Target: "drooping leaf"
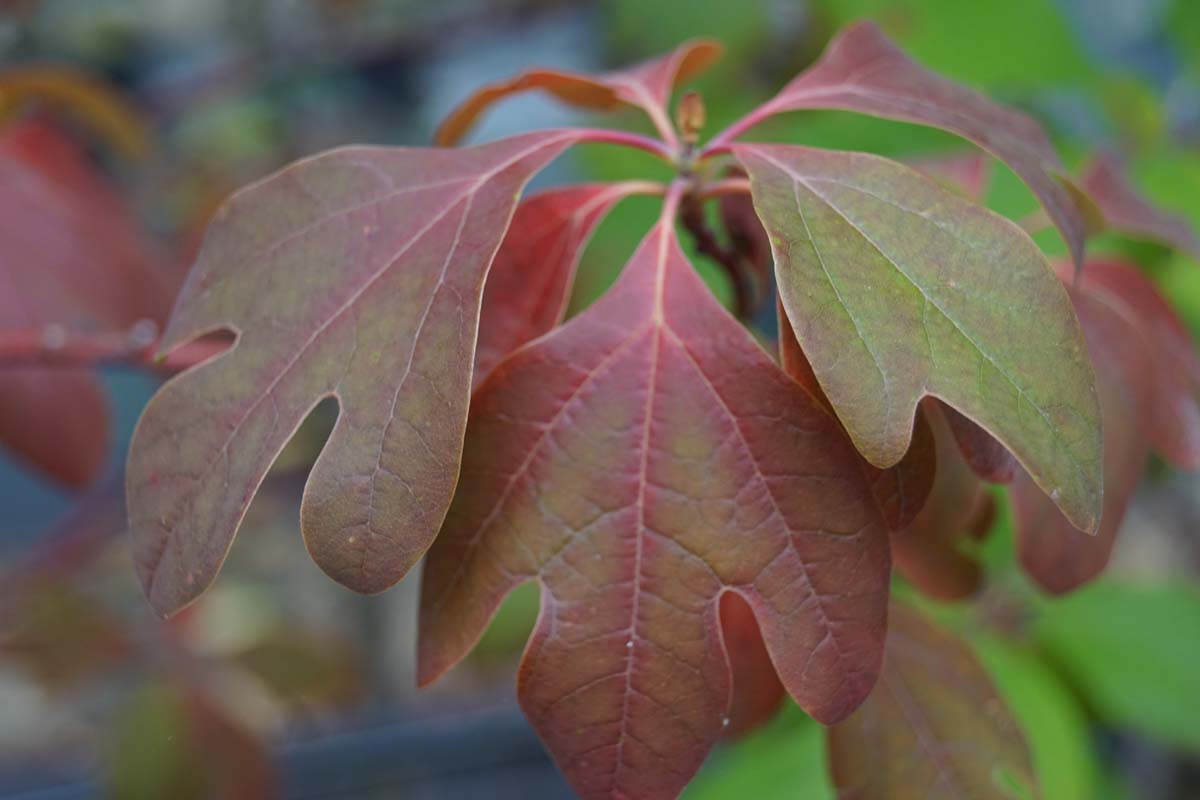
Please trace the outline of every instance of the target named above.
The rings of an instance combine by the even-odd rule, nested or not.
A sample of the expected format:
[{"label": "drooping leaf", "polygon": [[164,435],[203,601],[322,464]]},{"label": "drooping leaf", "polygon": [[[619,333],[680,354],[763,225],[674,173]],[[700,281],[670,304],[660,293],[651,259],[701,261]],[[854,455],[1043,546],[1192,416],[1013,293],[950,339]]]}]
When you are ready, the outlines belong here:
[{"label": "drooping leaf", "polygon": [[1035,777],[1024,736],[968,645],[921,617],[915,610],[900,603],[892,603],[884,668],[874,692],[851,717],[828,730],[830,767],[840,797],[861,800],[961,800],[965,798],[1008,800],[1037,797]]},{"label": "drooping leaf", "polygon": [[1090,265],[1085,265],[1083,284],[1071,293],[1095,367],[1103,417],[1105,493],[1100,529],[1094,538],[1075,530],[1023,473],[1013,485],[1012,494],[1019,560],[1039,586],[1055,594],[1069,592],[1098,575],[1107,564],[1127,508],[1146,465],[1150,447],[1147,425],[1156,415],[1154,357],[1147,339],[1138,331],[1137,321],[1103,295],[1089,290]]},{"label": "drooping leaf", "polygon": [[946,404],[938,402],[951,432],[967,465],[978,475],[988,482],[1006,484],[1013,480],[1019,468],[1011,453],[984,429]]},{"label": "drooping leaf", "polygon": [[518,206],[508,231],[489,271],[483,297],[473,379],[476,386],[508,354],[524,343],[550,330],[563,320],[579,259],[595,228],[614,203],[631,194],[653,190],[656,185],[637,182],[612,184],[584,184],[546,191],[526,199]]},{"label": "drooping leaf", "polygon": [[569,131],[548,131],[461,150],[350,147],[306,159],[235,195],[216,217],[163,338],[164,353],[215,329],[231,329],[239,337],[229,352],[168,382],[150,402],[134,434],[126,480],[138,575],[153,606],[165,615],[190,602],[212,582],[265,472],[311,409],[330,395],[340,402],[337,422],[308,479],[300,516],[306,545],[319,567],[357,592],[379,592],[396,582],[423,553],[442,522],[458,473],[483,281],[526,180],[578,137]]},{"label": "drooping leaf", "polygon": [[[891,531],[900,532],[912,524],[931,496],[937,468],[937,457],[931,429],[923,413],[917,412],[911,443],[903,458],[891,467],[880,469],[860,458],[860,466],[872,489],[872,493]],[[779,350],[781,367],[821,406],[835,417],[834,409],[822,391],[810,364],[796,339],[785,310],[779,302],[777,309],[779,324]]]},{"label": "drooping leaf", "polygon": [[[56,331],[113,332],[126,330],[142,319],[161,321],[166,315],[174,289],[173,275],[162,267],[119,194],[90,162],[82,148],[45,121],[30,119],[5,129],[0,138],[0,332],[43,330],[51,343]],[[79,369],[16,367],[0,371],[0,442],[50,476],[72,487],[90,483],[104,464],[108,443],[108,416],[103,388],[92,373]]]},{"label": "drooping leaf", "polygon": [[1076,264],[1081,263],[1087,228],[1085,212],[1056,151],[1039,123],[1024,113],[1001,105],[975,91],[932,72],[910,59],[872,23],[862,21],[843,30],[828,46],[823,56],[811,67],[787,84],[774,98],[748,116],[757,120],[781,112],[809,109],[839,109],[945,129],[968,139],[1007,164],[1030,187],[1062,234]]},{"label": "drooping leaf", "polygon": [[593,110],[610,110],[625,104],[641,108],[659,125],[671,129],[666,109],[672,89],[678,84],[703,71],[721,55],[722,47],[713,40],[697,39],[682,44],[670,53],[628,68],[598,75],[589,75],[554,69],[535,69],[524,72],[510,79],[485,86],[477,90],[452,111],[442,123],[434,137],[436,143],[444,146],[456,144],[470,129],[477,118],[493,104],[513,94],[540,89],[571,105]]},{"label": "drooping leaf", "polygon": [[931,405],[927,402],[923,409],[936,446],[936,474],[927,501],[908,529],[892,537],[892,555],[897,570],[923,593],[936,599],[948,601],[963,599],[974,593],[981,585],[982,575],[979,563],[961,547],[963,542],[982,533],[991,522],[994,503],[979,479],[963,460],[948,424],[945,405]]},{"label": "drooping leaf", "polygon": [[894,465],[908,449],[917,403],[925,394],[940,398],[1000,440],[1080,529],[1094,530],[1098,522],[1101,496],[1101,430],[1092,368],[1067,295],[1040,250],[1017,225],[950,193],[908,167],[875,156],[782,145],[735,145],[733,150],[750,175],[755,204],[771,238],[780,293],[788,318],[821,386],[860,452],[877,467]]},{"label": "drooping leaf", "polygon": [[609,294],[565,326],[511,355],[480,388],[473,399],[461,480],[450,513],[428,559],[423,577],[419,653],[419,681],[427,684],[463,657],[476,641],[504,596],[517,585],[536,578],[542,587],[542,612],[521,666],[518,693],[522,707],[574,787],[583,797],[672,796],[681,790],[725,728],[730,708],[730,670],[720,631],[719,606],[722,592],[736,591],[752,609],[779,677],[792,696],[820,721],[833,722],[849,713],[873,685],[883,634],[889,564],[885,525],[859,467],[859,458],[830,417],[776,367],[742,327],[719,306],[682,255],[669,221],[655,226]]},{"label": "drooping leaf", "polygon": [[1200,237],[1187,219],[1156,207],[1132,186],[1115,158],[1107,153],[1093,158],[1083,170],[1079,183],[1099,208],[1110,228],[1141,238],[1151,240],[1186,253],[1195,259],[1200,259]]},{"label": "drooping leaf", "polygon": [[1200,469],[1200,363],[1195,344],[1184,322],[1146,275],[1133,264],[1108,259],[1093,259],[1088,262],[1082,284],[1085,290],[1117,308],[1147,340],[1152,377],[1154,409],[1146,420],[1154,449],[1171,463],[1185,469]]},{"label": "drooping leaf", "polygon": [[1200,672],[1195,668],[1200,661],[1200,593],[1192,582],[1174,582],[1140,585],[1103,579],[1062,598],[1056,598],[1043,603],[1034,618],[1033,637],[1104,724],[1131,729],[1200,754]]}]

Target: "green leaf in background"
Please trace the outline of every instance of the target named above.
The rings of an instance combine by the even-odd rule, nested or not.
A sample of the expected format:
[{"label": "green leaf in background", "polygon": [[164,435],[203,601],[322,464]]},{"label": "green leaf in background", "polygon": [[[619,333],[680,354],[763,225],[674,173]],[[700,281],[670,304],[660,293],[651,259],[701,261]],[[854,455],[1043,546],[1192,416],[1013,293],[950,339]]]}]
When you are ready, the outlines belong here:
[{"label": "green leaf in background", "polygon": [[972,644],[1001,695],[1017,719],[1026,736],[1044,797],[1056,800],[1091,800],[1095,799],[1097,778],[1087,718],[1068,688],[1041,657],[1031,649],[992,635],[973,637]]},{"label": "green leaf in background", "polygon": [[1062,599],[1045,601],[1033,625],[1035,638],[1102,721],[1113,726],[1131,728],[1170,744],[1200,753],[1200,589],[1185,584],[1135,585],[1112,581],[1098,581]]},{"label": "green leaf in background", "polygon": [[753,798],[757,800],[833,800],[835,796],[827,771],[823,729],[789,702],[784,710],[770,723],[744,739],[731,743],[715,753],[682,795],[682,800],[725,800],[736,797]]}]

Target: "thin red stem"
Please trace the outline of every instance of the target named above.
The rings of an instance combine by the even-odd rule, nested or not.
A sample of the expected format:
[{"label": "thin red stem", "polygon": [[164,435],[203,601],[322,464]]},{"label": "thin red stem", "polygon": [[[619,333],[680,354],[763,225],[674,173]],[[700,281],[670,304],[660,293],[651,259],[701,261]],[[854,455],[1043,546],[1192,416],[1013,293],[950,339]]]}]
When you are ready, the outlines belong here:
[{"label": "thin red stem", "polygon": [[615,144],[645,151],[657,156],[668,162],[674,162],[675,154],[672,148],[667,144],[654,138],[631,132],[598,128],[579,131],[582,135],[580,141],[587,142]]},{"label": "thin red stem", "polygon": [[739,119],[713,137],[702,149],[700,155],[701,159],[723,154],[729,153],[732,141],[775,113],[770,101]]}]

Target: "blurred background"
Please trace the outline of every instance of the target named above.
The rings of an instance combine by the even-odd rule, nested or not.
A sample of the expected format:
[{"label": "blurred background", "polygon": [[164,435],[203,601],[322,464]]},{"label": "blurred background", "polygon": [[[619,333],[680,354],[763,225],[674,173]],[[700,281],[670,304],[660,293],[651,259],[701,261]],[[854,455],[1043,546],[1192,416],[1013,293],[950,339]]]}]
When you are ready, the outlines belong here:
[{"label": "blurred background", "polygon": [[[872,17],[920,62],[1038,116],[1072,167],[1100,148],[1117,152],[1144,193],[1200,225],[1200,3],[1195,0],[492,0],[0,0],[0,158],[38,172],[62,191],[35,202],[17,195],[10,173],[0,171],[0,329],[27,318],[97,327],[163,319],[210,215],[229,192],[303,155],[350,142],[425,145],[441,116],[475,87],[535,65],[599,71],[660,53],[693,35],[713,35],[728,48],[724,60],[699,81],[714,131],[761,101],[815,58],[834,30],[855,18]],[[358,598],[328,580],[309,560],[298,535],[298,506],[305,475],[333,418],[320,407],[281,458],[255,501],[219,580],[200,602],[167,623],[155,619],[136,582],[125,537],[121,469],[132,426],[161,375],[110,367],[96,376],[66,370],[38,408],[0,406],[0,439],[24,444],[0,453],[0,798],[551,798],[571,796],[512,700],[515,666],[538,605],[536,588],[516,592],[472,656],[428,691],[414,690],[415,582],[411,578],[378,598]],[[943,611],[969,634],[1027,731],[1048,798],[1199,798],[1200,788],[1200,494],[1196,477],[1155,468],[1147,478],[1105,578],[1063,600],[1041,598],[1015,570],[1007,513],[978,551],[990,570],[987,588],[975,604]],[[716,751],[686,797],[831,798],[819,728],[790,707],[763,729]],[[917,159],[963,149],[957,139],[925,129],[837,113],[808,113],[762,126],[754,136]],[[94,319],[73,305],[37,319],[38,283],[21,283],[4,243],[24,236],[73,278],[54,297],[109,291],[99,265],[138,263],[134,290],[116,319]],[[616,208],[587,251],[572,306],[582,308],[607,287],[656,212],[655,200],[635,198]],[[1098,249],[1120,249],[1150,270],[1196,333],[1200,333],[1200,264],[1162,248],[1101,238]],[[642,154],[589,145],[560,159],[534,184],[662,174],[663,167]],[[538,95],[502,103],[471,136],[476,141],[587,119]],[[1034,210],[1034,199],[1015,177],[997,166],[988,204],[1018,219]],[[59,454],[53,477],[30,465],[30,454],[81,432],[95,452]],[[631,112],[598,121],[644,130],[644,120]],[[698,263],[720,297],[730,296],[719,270]],[[1038,240],[1051,252],[1063,252],[1051,231]]]}]

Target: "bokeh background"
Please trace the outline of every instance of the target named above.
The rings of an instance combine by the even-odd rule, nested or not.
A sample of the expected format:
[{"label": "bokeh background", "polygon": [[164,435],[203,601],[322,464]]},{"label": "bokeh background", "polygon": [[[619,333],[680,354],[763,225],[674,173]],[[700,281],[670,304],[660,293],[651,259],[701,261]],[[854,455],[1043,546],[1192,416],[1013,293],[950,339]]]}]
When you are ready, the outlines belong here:
[{"label": "bokeh background", "polygon": [[[614,0],[0,0],[0,76],[35,69],[47,83],[30,95],[0,92],[0,138],[45,125],[75,150],[121,212],[139,251],[171,282],[185,271],[209,216],[228,192],[302,155],[349,142],[425,144],[441,116],[474,87],[534,65],[598,71],[657,54],[694,35],[716,36],[728,48],[724,60],[700,81],[713,131],[766,97],[815,58],[834,30],[855,18],[872,17],[919,61],[1036,115],[1050,130],[1070,166],[1101,148],[1121,153],[1141,190],[1200,226],[1200,1],[1184,0]],[[0,797],[44,800],[104,796],[139,798],[553,798],[570,796],[513,702],[513,675],[538,602],[535,588],[515,593],[475,653],[431,690],[414,690],[415,581],[410,579],[378,598],[355,597],[326,579],[306,556],[298,531],[299,492],[334,412],[320,407],[282,457],[252,508],[219,581],[201,602],[167,624],[154,618],[134,578],[123,526],[121,467],[133,423],[160,378],[141,370],[105,369],[111,420],[105,477],[84,487],[66,488],[0,451]],[[989,566],[989,586],[971,607],[941,610],[968,633],[1027,729],[1048,798],[1200,798],[1200,494],[1196,477],[1155,468],[1146,480],[1107,574],[1098,583],[1059,601],[1039,597],[1016,571],[1006,513],[978,552]],[[686,795],[690,798],[828,798],[818,726],[790,707],[763,730],[717,750]],[[808,113],[761,126],[754,136],[915,158],[963,148],[958,140],[927,129],[836,113]],[[655,200],[626,201],[604,222],[585,256],[572,309],[590,303],[611,281],[656,211]],[[1149,269],[1200,335],[1200,264],[1160,248],[1101,238],[1098,248],[1124,250]],[[557,161],[535,184],[661,174],[662,167],[641,154],[590,145]],[[530,94],[493,110],[471,137],[477,141],[588,118]],[[1034,209],[1034,200],[1015,177],[998,167],[988,204],[1018,219]],[[698,263],[719,296],[729,296],[719,271]],[[643,129],[644,121],[630,112],[600,122]],[[1039,240],[1051,253],[1063,250],[1051,231]]]}]

